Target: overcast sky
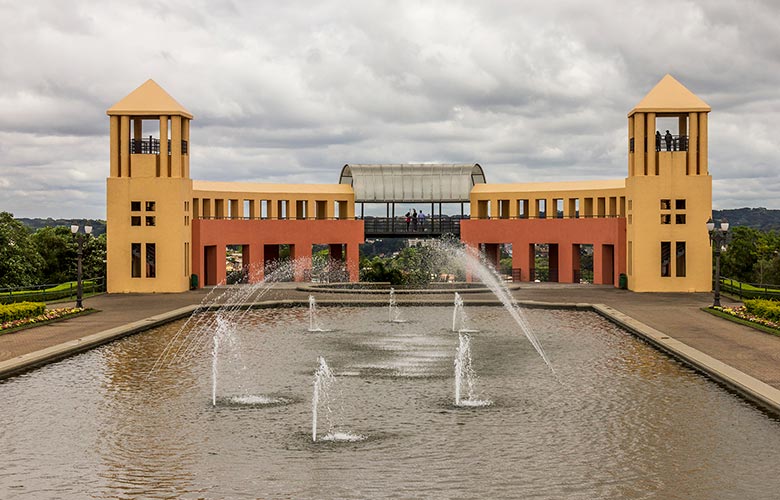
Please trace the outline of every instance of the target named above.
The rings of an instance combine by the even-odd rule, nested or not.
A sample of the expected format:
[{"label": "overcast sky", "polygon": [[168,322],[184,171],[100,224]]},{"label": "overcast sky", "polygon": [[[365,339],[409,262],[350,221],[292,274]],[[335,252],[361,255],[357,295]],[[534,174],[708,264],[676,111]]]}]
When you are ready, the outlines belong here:
[{"label": "overcast sky", "polygon": [[191,131],[191,174],[197,180],[336,183],[344,163],[477,162],[484,167],[488,182],[521,182],[623,178],[627,175],[626,114],[668,72],[711,106],[709,146],[714,208],[760,207],[780,208],[778,169],[780,149],[780,2],[734,0],[668,1],[418,1],[414,2],[336,1],[124,1],[0,0],[0,209],[22,217],[105,218],[105,179],[108,174],[108,118],[104,111],[151,77],[196,116]]}]

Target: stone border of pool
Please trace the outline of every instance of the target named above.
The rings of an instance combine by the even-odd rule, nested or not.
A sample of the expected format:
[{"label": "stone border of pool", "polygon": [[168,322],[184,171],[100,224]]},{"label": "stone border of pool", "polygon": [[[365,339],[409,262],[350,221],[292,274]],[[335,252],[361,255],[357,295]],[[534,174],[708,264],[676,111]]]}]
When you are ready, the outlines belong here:
[{"label": "stone border of pool", "polygon": [[[518,304],[532,308],[591,310],[625,329],[634,335],[740,395],[749,401],[775,414],[780,415],[780,390],[773,387],[739,370],[641,322],[609,306],[601,304],[528,301],[518,300]],[[121,338],[148,330],[191,315],[194,311],[208,309],[198,305],[190,305],[73,340],[0,362],[0,379],[5,379],[88,350]],[[324,306],[370,306],[381,307],[387,305],[385,300],[332,300],[322,299],[317,304]],[[282,307],[297,307],[308,306],[308,301],[292,299],[288,300],[272,300],[246,305],[255,308]],[[399,304],[449,306],[453,301],[440,299],[404,300],[399,298]],[[500,302],[494,299],[466,299],[465,304],[472,306],[501,306]]]},{"label": "stone border of pool", "polygon": [[746,399],[780,416],[780,390],[773,387],[733,367],[659,331],[609,306],[601,304],[594,304],[591,306],[594,311],[652,345],[739,394]]}]

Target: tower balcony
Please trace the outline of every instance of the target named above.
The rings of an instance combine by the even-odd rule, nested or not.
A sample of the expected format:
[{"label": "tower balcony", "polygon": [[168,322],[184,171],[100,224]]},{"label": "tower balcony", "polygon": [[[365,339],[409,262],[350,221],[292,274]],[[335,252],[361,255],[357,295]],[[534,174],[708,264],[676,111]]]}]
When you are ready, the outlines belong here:
[{"label": "tower balcony", "polygon": [[[688,150],[689,135],[672,135],[666,136],[662,135],[649,139],[655,142],[655,152],[661,152],[689,151]],[[630,152],[635,152],[635,142],[634,138],[630,138]],[[645,144],[644,151],[647,152],[647,144]]]},{"label": "tower balcony", "polygon": [[[160,154],[160,140],[149,136],[151,137],[140,139],[131,139],[130,146],[130,150],[131,154]],[[188,142],[185,140],[181,140],[181,154],[188,154]],[[168,154],[171,155],[171,141],[169,138],[168,143]]]}]

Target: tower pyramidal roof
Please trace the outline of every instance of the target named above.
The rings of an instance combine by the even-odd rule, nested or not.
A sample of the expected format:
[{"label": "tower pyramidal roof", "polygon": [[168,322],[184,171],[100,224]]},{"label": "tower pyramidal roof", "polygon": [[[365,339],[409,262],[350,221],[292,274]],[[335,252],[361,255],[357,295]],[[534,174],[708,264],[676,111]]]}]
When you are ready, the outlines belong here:
[{"label": "tower pyramidal roof", "polygon": [[106,113],[110,116],[115,115],[150,116],[169,115],[180,115],[192,120],[192,114],[181,105],[153,80],[149,79],[125,97],[108,109]]},{"label": "tower pyramidal roof", "polygon": [[689,90],[677,80],[669,74],[666,74],[645,97],[629,112],[628,117],[638,112],[670,113],[691,112],[710,112],[711,109],[709,105]]}]

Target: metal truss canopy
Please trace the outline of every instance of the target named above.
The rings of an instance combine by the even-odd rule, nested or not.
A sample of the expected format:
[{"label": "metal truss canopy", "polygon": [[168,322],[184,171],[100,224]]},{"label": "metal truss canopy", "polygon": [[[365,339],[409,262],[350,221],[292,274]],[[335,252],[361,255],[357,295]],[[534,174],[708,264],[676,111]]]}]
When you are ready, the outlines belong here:
[{"label": "metal truss canopy", "polygon": [[484,173],[480,164],[346,164],[342,170],[339,183],[352,185],[355,195],[355,203],[416,203],[420,202],[431,203],[459,203],[468,202],[471,189],[476,183],[486,183]]}]

